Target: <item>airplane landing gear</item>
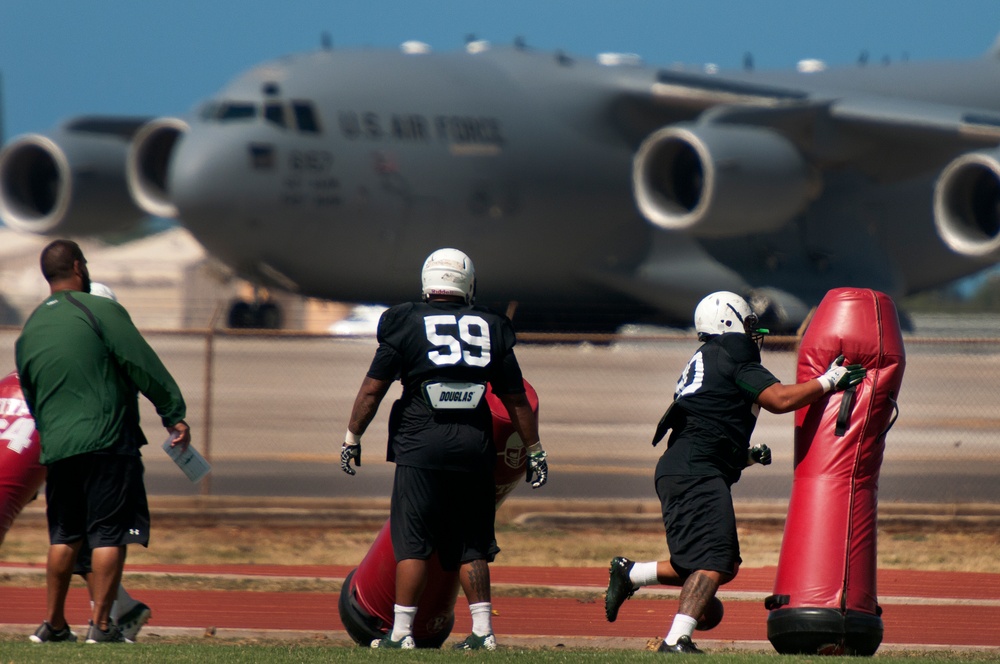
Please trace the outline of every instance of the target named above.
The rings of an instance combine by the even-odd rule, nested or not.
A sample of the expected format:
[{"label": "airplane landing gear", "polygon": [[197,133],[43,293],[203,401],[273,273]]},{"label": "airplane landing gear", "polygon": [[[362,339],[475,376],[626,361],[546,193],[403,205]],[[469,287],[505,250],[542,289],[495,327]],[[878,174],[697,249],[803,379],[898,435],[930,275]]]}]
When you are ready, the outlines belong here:
[{"label": "airplane landing gear", "polygon": [[257,303],[238,300],[230,307],[228,318],[228,327],[239,329],[280,329],[282,325],[282,313],[277,304],[270,302]]}]

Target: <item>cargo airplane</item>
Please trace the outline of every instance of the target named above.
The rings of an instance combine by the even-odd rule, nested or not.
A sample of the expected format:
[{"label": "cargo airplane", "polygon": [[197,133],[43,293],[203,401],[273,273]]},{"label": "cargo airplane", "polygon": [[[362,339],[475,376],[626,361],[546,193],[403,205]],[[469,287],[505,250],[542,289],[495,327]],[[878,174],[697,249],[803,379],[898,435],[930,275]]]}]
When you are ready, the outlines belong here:
[{"label": "cargo airplane", "polygon": [[595,59],[471,41],[460,51],[438,53],[417,42],[386,50],[320,50],[263,63],[240,76],[185,118],[75,117],[48,133],[16,136],[0,152],[0,215],[7,225],[25,232],[69,236],[125,231],[145,217],[176,218],[213,255],[250,282],[337,301],[391,303],[415,298],[420,262],[434,248],[455,245],[472,256],[478,271],[478,301],[511,311],[520,329],[609,330],[629,321],[689,326],[693,307],[704,294],[721,288],[745,294],[773,328],[794,329],[829,288],[845,286],[870,287],[898,297],[939,286],[993,265],[1000,253],[1000,41],[979,58],[965,61],[905,62],[772,71],[650,67],[628,54],[604,54]]}]

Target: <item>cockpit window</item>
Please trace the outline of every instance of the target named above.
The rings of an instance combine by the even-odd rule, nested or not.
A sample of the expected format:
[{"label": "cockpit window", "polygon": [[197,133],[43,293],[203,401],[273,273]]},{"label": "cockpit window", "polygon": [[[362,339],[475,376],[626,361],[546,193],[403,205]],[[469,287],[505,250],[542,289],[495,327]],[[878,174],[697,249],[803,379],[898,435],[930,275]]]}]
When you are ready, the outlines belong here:
[{"label": "cockpit window", "polygon": [[282,104],[275,102],[269,102],[265,104],[264,115],[265,119],[270,122],[281,127],[286,127],[285,112]]},{"label": "cockpit window", "polygon": [[312,104],[305,101],[292,101],[292,107],[296,120],[299,131],[307,133],[320,133],[320,129]]},{"label": "cockpit window", "polygon": [[248,103],[227,102],[219,105],[216,116],[218,120],[225,121],[247,119],[251,119],[255,117],[257,113],[257,109],[255,105]]},{"label": "cockpit window", "polygon": [[313,103],[309,101],[299,100],[288,102],[277,100],[268,100],[262,104],[232,101],[214,101],[205,103],[199,110],[200,117],[206,121],[226,122],[255,119],[259,116],[272,125],[286,129],[296,129],[299,133],[318,134],[322,132]]}]

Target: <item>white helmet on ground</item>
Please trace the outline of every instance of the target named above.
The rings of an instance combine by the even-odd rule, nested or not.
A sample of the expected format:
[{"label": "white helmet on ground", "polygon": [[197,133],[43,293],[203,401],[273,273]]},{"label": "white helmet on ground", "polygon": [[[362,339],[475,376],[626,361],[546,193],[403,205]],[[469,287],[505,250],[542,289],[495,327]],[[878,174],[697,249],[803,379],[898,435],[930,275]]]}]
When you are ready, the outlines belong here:
[{"label": "white helmet on ground", "polygon": [[694,318],[695,328],[699,338],[731,332],[740,332],[746,334],[759,343],[762,339],[764,331],[758,329],[759,320],[745,300],[737,294],[726,291],[718,291],[703,298],[696,308]]},{"label": "white helmet on ground", "polygon": [[463,297],[467,304],[472,304],[475,294],[475,273],[472,261],[465,253],[453,248],[442,248],[431,253],[424,262],[421,272],[422,292],[423,300],[427,300],[433,295],[453,295]]},{"label": "white helmet on ground", "polygon": [[111,288],[102,283],[92,282],[90,286],[90,294],[107,298],[117,302],[117,297]]}]

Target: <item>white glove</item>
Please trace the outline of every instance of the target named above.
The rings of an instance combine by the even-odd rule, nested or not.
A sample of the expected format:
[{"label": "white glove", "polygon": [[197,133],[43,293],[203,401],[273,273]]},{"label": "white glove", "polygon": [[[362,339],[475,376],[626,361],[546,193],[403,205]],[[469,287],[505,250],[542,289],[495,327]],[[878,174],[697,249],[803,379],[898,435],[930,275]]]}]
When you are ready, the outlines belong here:
[{"label": "white glove", "polygon": [[547,456],[539,441],[534,444],[527,448],[528,455],[526,465],[526,482],[531,483],[532,488],[536,489],[544,486],[547,482],[548,473]]},{"label": "white glove", "polygon": [[843,390],[858,384],[863,380],[866,374],[866,370],[861,364],[854,364],[843,366],[845,359],[844,355],[841,354],[832,362],[829,369],[823,374],[817,378],[822,386],[825,393],[835,390]]},{"label": "white glove", "polygon": [[341,469],[347,474],[352,476],[356,474],[356,470],[350,466],[353,459],[357,467],[361,465],[361,437],[353,433],[348,430],[345,436],[345,441],[342,446],[341,457]]}]

